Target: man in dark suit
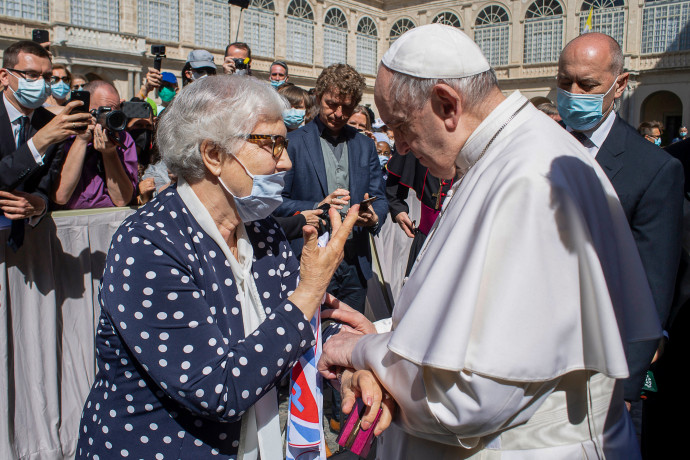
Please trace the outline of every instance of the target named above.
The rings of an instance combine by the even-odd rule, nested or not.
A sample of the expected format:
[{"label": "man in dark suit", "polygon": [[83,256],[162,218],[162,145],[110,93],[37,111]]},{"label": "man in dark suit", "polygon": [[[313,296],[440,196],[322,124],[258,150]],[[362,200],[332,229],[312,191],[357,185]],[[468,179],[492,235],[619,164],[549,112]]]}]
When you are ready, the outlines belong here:
[{"label": "man in dark suit", "polygon": [[[364,79],[350,66],[343,64],[335,64],[324,70],[317,80],[315,91],[320,110],[319,116],[307,125],[288,134],[288,151],[293,167],[286,175],[283,196],[283,204],[275,211],[278,216],[286,216],[328,204],[344,214],[351,203],[356,204],[368,197],[378,197],[372,204],[361,208],[359,220],[351,238],[346,245],[344,258],[327,291],[359,311],[364,311],[366,295],[366,281],[372,277],[371,254],[368,235],[377,233],[386,216],[387,208],[384,185],[374,141],[346,125],[348,119],[360,101],[365,85]],[[293,241],[293,247],[299,255],[303,244],[301,239]]]},{"label": "man in dark suit", "polygon": [[24,220],[28,218],[30,224],[35,225],[46,212],[52,183],[50,168],[57,144],[88,125],[89,114],[70,114],[71,110],[80,103],[69,103],[61,115],[55,116],[41,106],[50,94],[50,81],[52,77],[52,66],[49,53],[38,44],[30,41],[20,41],[7,48],[3,56],[3,67],[0,71],[0,83],[4,89],[0,106],[0,209],[3,214],[0,218],[0,227],[12,226],[8,243],[15,251],[23,244]]},{"label": "man in dark suit", "polygon": [[[628,82],[628,73],[624,71],[622,51],[618,43],[606,34],[590,33],[576,38],[565,47],[559,59],[557,83],[559,112],[567,128],[596,159],[610,180],[617,193],[635,239],[662,325],[666,322],[673,297],[675,277],[678,269],[681,245],[683,194],[683,171],[680,163],[655,145],[647,141],[613,111],[615,100],[622,96]],[[627,355],[630,377],[625,383],[625,399],[630,402],[639,400],[644,377],[657,348],[656,340],[642,343],[627,344]]]}]

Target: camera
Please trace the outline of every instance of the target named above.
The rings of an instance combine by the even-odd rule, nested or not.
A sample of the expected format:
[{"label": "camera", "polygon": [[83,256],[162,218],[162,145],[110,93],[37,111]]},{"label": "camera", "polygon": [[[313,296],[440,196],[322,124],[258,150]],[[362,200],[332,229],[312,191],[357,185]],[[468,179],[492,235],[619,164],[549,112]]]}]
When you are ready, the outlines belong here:
[{"label": "camera", "polygon": [[162,65],[162,58],[167,56],[165,55],[166,51],[166,45],[151,45],[151,54],[155,55],[154,62],[154,68],[160,72]]},{"label": "camera", "polygon": [[249,68],[250,58],[246,57],[248,58],[233,58],[233,63],[234,61],[236,72],[234,72],[238,75],[247,75],[249,70]]},{"label": "camera", "polygon": [[94,109],[90,112],[101,126],[112,132],[118,132],[122,131],[126,128],[128,119],[124,112],[117,110],[113,110],[111,107],[103,106],[96,109]]}]

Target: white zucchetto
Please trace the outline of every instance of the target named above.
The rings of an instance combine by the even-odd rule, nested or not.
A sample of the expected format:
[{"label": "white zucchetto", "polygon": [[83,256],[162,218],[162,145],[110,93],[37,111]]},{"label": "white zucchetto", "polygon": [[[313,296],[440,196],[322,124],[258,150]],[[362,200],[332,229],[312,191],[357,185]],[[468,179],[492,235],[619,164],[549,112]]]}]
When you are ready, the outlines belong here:
[{"label": "white zucchetto", "polygon": [[462,78],[478,74],[489,70],[490,66],[477,44],[464,33],[455,27],[438,24],[429,24],[409,30],[394,42],[382,58],[382,63],[391,70],[408,75],[425,79]]}]

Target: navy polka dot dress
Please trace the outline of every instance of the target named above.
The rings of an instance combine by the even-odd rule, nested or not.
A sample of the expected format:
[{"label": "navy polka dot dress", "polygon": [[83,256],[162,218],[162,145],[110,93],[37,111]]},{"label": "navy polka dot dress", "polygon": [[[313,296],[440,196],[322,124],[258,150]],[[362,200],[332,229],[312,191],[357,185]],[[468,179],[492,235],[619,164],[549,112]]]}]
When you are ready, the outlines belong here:
[{"label": "navy polka dot dress", "polygon": [[242,315],[232,271],[219,247],[201,228],[185,207],[175,188],[171,188],[124,221],[114,237],[108,254],[99,298],[102,312],[97,333],[98,373],[83,411],[76,459],[134,458],[139,459],[235,459],[238,451],[242,415],[281,379],[315,340],[306,318],[287,298],[296,287],[299,266],[284,235],[272,218],[248,224],[246,229],[254,250],[253,275],[268,318],[249,337],[245,337]]}]

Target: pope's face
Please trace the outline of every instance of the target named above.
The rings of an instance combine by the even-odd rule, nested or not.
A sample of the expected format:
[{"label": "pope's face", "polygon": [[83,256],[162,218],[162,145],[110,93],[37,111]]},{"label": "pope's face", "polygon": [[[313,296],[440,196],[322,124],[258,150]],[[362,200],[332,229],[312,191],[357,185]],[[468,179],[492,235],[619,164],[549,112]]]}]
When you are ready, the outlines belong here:
[{"label": "pope's face", "polygon": [[443,121],[434,111],[430,100],[421,110],[411,112],[389,96],[390,81],[392,73],[382,66],[377,76],[375,88],[375,101],[381,118],[389,129],[393,132],[398,153],[404,155],[411,152],[423,166],[428,167],[431,174],[438,178],[445,179],[453,179],[456,173],[455,160],[458,153],[454,148],[449,148],[450,136],[444,125]]}]

